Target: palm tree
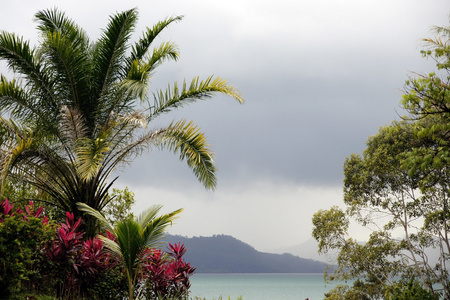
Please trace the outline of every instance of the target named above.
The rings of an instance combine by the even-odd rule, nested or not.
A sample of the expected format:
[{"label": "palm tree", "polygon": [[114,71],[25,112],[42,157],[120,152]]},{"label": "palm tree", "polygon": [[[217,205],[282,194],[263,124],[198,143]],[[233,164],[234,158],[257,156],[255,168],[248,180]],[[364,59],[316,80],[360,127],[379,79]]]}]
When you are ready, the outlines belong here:
[{"label": "palm tree", "polygon": [[[153,47],[154,39],[171,24],[182,20],[181,16],[168,18],[147,29],[138,41],[129,46],[129,41],[137,20],[137,10],[133,9],[113,15],[97,42],[90,42],[84,31],[57,9],[40,11],[36,15],[41,44],[34,48],[21,38],[6,32],[0,32],[0,58],[6,61],[9,68],[21,78],[9,80],[2,75],[0,79],[0,121],[0,133],[4,141],[0,147],[0,186],[4,186],[8,179],[21,180],[35,188],[43,195],[49,196],[60,209],[74,212],[80,216],[76,202],[83,202],[100,212],[108,202],[108,190],[117,178],[110,180],[110,175],[120,165],[129,161],[151,146],[162,147],[179,154],[206,188],[213,188],[217,185],[212,153],[204,136],[194,124],[185,120],[174,122],[162,129],[150,129],[150,123],[163,113],[197,100],[207,99],[218,93],[229,95],[242,104],[243,100],[237,90],[219,77],[202,80],[196,78],[179,86],[175,83],[164,91],[160,90],[153,93],[153,102],[148,97],[149,80],[159,65],[168,60],[177,60],[179,55],[176,45],[169,41]],[[95,235],[95,228],[91,230],[92,224],[87,227],[88,236]]]},{"label": "palm tree", "polygon": [[99,237],[109,251],[118,261],[122,263],[127,275],[129,290],[129,299],[133,299],[136,282],[140,272],[141,263],[146,249],[154,248],[160,245],[164,235],[165,228],[172,223],[175,218],[183,210],[180,209],[158,217],[157,215],[162,207],[160,206],[154,206],[146,210],[136,219],[127,219],[119,221],[115,226],[112,226],[101,213],[94,209],[83,203],[78,203],[79,209],[89,214],[97,219],[105,228],[109,232],[113,235],[114,239],[109,238],[101,235]]}]

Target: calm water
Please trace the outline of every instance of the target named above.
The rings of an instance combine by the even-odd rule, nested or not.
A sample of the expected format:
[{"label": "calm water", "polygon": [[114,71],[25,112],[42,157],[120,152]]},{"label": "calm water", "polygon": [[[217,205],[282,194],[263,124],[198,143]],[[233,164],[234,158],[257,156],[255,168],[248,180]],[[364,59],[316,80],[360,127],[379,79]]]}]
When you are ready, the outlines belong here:
[{"label": "calm water", "polygon": [[194,274],[191,278],[191,297],[199,296],[208,300],[217,299],[220,295],[225,300],[230,296],[231,300],[235,300],[239,296],[243,296],[243,300],[303,300],[307,298],[310,300],[318,300],[324,298],[324,293],[336,286],[336,283],[326,285],[323,279],[323,274]]}]

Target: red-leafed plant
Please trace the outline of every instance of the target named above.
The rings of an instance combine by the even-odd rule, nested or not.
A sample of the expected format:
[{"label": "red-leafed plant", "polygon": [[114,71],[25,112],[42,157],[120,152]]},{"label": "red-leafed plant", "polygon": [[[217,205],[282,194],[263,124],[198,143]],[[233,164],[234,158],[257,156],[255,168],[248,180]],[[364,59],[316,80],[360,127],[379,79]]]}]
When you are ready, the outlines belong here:
[{"label": "red-leafed plant", "polygon": [[[25,221],[29,221],[29,217],[39,218],[42,216],[43,210],[43,206],[39,207],[35,212],[34,209],[34,203],[30,200],[29,204],[24,206],[25,211],[23,211],[20,207],[15,210],[17,211],[13,211],[14,204],[9,202],[9,201],[6,197],[6,199],[0,202],[0,222],[4,222],[5,218],[9,216],[10,217],[16,215],[20,215]],[[49,223],[48,222],[48,217],[44,217],[42,221],[45,224]]]},{"label": "red-leafed plant", "polygon": [[50,276],[56,280],[57,297],[68,297],[77,290],[75,274],[77,267],[78,257],[81,256],[82,240],[84,233],[78,231],[82,221],[80,217],[76,222],[72,213],[67,212],[66,217],[66,222],[61,224],[57,230],[55,240],[48,246],[46,250],[49,261],[52,266]]},{"label": "red-leafed plant", "polygon": [[190,285],[189,277],[194,273],[195,269],[188,263],[183,260],[186,249],[184,245],[179,243],[174,245],[169,244],[169,252],[164,252],[158,249],[147,251],[147,256],[144,264],[143,265],[145,281],[145,296],[149,299],[169,299],[178,298],[183,299],[188,297]]},{"label": "red-leafed plant", "polygon": [[105,276],[103,275],[117,264],[110,259],[110,255],[105,251],[102,240],[96,238],[88,239],[83,242],[84,231],[81,230],[82,220],[80,217],[76,222],[73,213],[66,213],[66,222],[61,224],[57,231],[56,238],[47,249],[47,255],[53,267],[51,277],[57,280],[57,297],[62,297],[65,299],[75,298],[81,296],[88,297],[91,290],[95,290],[99,282]]},{"label": "red-leafed plant", "polygon": [[57,229],[56,238],[54,242],[50,246],[48,250],[48,254],[50,258],[53,262],[65,261],[75,265],[76,257],[78,253],[82,246],[82,238],[84,234],[83,232],[77,232],[81,224],[82,221],[80,217],[75,223],[73,213],[67,212],[66,217],[66,223],[61,223],[59,228]]},{"label": "red-leafed plant", "polygon": [[49,221],[47,217],[43,217],[43,207],[35,209],[33,201],[21,208],[15,209],[14,204],[6,199],[0,202],[0,298],[13,298],[22,293],[45,293],[64,299],[94,298],[109,299],[123,298],[123,291],[126,292],[126,281],[121,268],[117,267],[117,262],[112,261],[105,249],[101,240],[97,238],[83,240],[85,233],[81,228],[82,219],[75,220],[73,213],[67,213],[65,222],[58,225],[54,222]]},{"label": "red-leafed plant", "polygon": [[14,205],[12,203],[11,204],[7,198],[0,203],[0,222],[3,222],[6,216],[10,216],[13,215],[12,210],[12,209]]}]

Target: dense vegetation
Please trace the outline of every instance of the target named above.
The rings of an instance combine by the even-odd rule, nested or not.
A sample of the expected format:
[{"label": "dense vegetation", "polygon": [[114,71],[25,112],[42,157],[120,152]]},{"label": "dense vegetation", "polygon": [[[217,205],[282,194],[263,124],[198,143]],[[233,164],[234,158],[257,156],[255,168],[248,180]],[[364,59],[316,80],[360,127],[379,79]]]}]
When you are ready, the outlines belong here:
[{"label": "dense vegetation", "polygon": [[[196,270],[182,259],[187,249],[181,244],[169,244],[168,250],[162,251],[156,247],[165,227],[177,212],[156,218],[157,210],[150,210],[135,221],[131,219],[122,220],[114,227],[109,227],[106,235],[85,239],[85,232],[81,229],[82,219],[75,220],[73,213],[68,212],[65,221],[59,224],[42,216],[43,208],[35,209],[32,202],[23,208],[16,208],[7,200],[0,202],[0,287],[2,299],[18,299],[30,296],[31,293],[51,295],[61,299],[122,299],[127,296],[132,299],[144,296],[148,299],[155,299],[159,297],[184,298],[188,296],[190,284],[189,276]],[[141,230],[132,238],[123,233],[124,229],[133,228],[133,223],[139,224]],[[141,234],[147,235],[147,237],[137,238]]]},{"label": "dense vegetation", "polygon": [[[62,299],[107,299],[140,298],[153,299],[161,297],[184,298],[188,296],[189,276],[195,270],[181,259],[186,249],[181,245],[171,245],[168,252],[156,250],[165,229],[181,210],[159,216],[159,206],[154,206],[137,217],[129,213],[132,195],[128,190],[118,191],[112,189],[114,180],[109,177],[118,166],[122,166],[151,146],[167,149],[179,154],[180,159],[185,160],[199,181],[208,189],[217,186],[212,152],[199,128],[190,121],[180,120],[158,129],[152,129],[150,124],[162,114],[192,102],[209,98],[218,93],[229,95],[242,104],[240,93],[220,77],[195,78],[180,85],[174,83],[165,90],[155,91],[149,100],[149,83],[156,70],[163,62],[179,58],[178,48],[173,42],[153,43],[164,29],[181,20],[182,16],[168,18],[147,29],[135,43],[129,43],[138,18],[137,10],[133,9],[113,15],[97,41],[92,42],[82,28],[57,9],[38,11],[35,17],[39,34],[39,45],[34,47],[22,38],[4,31],[0,32],[0,59],[6,62],[14,77],[0,76],[0,244],[0,290],[5,298],[23,298],[20,294],[39,293]],[[23,206],[13,211],[12,202]],[[36,203],[43,206],[34,211]]]},{"label": "dense vegetation", "polygon": [[[380,128],[379,132],[368,139],[366,149],[362,155],[352,155],[344,162],[344,200],[346,211],[338,207],[318,211],[313,218],[313,235],[319,243],[319,251],[324,253],[330,250],[338,251],[337,261],[338,267],[335,271],[326,275],[326,279],[356,279],[352,287],[340,286],[329,293],[325,299],[436,299],[441,298],[450,299],[450,206],[450,27],[434,27],[437,37],[424,40],[425,48],[422,52],[424,57],[435,61],[437,70],[427,75],[420,75],[407,81],[401,104],[408,113],[401,121],[394,121],[391,125]],[[348,235],[350,219],[370,230],[370,234],[363,243]]]}]

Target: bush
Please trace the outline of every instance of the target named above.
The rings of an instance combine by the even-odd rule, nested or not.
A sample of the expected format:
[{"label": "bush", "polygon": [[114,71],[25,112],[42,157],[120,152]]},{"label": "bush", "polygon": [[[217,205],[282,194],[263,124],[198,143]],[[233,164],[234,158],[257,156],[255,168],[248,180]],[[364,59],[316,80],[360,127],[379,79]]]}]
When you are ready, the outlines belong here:
[{"label": "bush", "polygon": [[45,290],[46,286],[42,284],[43,280],[42,273],[44,261],[44,252],[45,246],[54,238],[55,232],[55,228],[54,224],[50,223],[47,218],[41,218],[42,212],[42,207],[34,212],[34,206],[32,202],[25,206],[23,211],[20,207],[13,212],[13,204],[9,203],[7,198],[0,203],[0,289],[2,293],[0,297],[11,298],[13,294],[17,294],[25,291],[34,290]]},{"label": "bush", "polygon": [[438,300],[440,296],[432,291],[428,291],[419,283],[413,279],[406,284],[400,283],[395,284],[392,286],[387,287],[385,295],[386,300]]},{"label": "bush", "polygon": [[189,277],[194,273],[195,269],[185,262],[182,258],[186,251],[185,247],[179,243],[174,245],[169,244],[169,252],[163,252],[160,250],[155,250],[149,249],[143,267],[147,273],[144,278],[145,292],[145,297],[148,299],[187,299],[189,294],[190,282]]},{"label": "bush", "polygon": [[61,223],[56,232],[56,237],[52,243],[47,247],[46,254],[51,265],[51,271],[49,276],[54,283],[57,297],[67,299],[85,298],[110,299],[116,297],[120,292],[117,287],[123,288],[123,284],[124,278],[118,270],[111,270],[118,264],[110,259],[110,255],[106,252],[100,239],[94,237],[83,241],[84,231],[80,229],[82,222],[81,217],[75,222],[73,213],[66,213],[66,223]]}]

